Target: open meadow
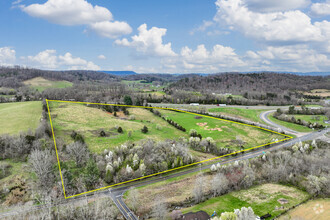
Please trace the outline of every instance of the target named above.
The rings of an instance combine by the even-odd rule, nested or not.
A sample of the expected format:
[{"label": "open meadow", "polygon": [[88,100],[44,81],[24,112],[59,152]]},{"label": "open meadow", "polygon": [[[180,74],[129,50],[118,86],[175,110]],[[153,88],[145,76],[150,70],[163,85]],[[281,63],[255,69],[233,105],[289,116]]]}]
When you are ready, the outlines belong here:
[{"label": "open meadow", "polygon": [[0,134],[18,134],[21,132],[31,129],[32,131],[37,128],[40,122],[42,111],[42,106],[40,101],[33,101],[31,102],[24,102],[6,103],[0,104],[0,123],[1,125],[0,130]]},{"label": "open meadow", "polygon": [[32,79],[24,81],[24,84],[40,92],[44,91],[45,89],[54,88],[63,88],[72,87],[73,84],[71,82],[65,81],[53,81],[46,79],[42,77],[37,77]]},{"label": "open meadow", "polygon": [[[93,152],[100,153],[105,149],[121,145],[127,141],[136,142],[140,140],[149,138],[154,140],[177,139],[181,137],[189,138],[189,130],[194,129],[204,138],[211,137],[215,140],[218,146],[230,148],[235,150],[240,149],[237,143],[238,139],[242,141],[245,148],[251,147],[267,143],[277,139],[282,139],[282,136],[255,128],[226,121],[202,117],[197,117],[194,115],[165,110],[160,110],[163,117],[169,118],[185,128],[186,132],[177,129],[168,123],[162,118],[155,115],[147,109],[139,108],[128,108],[129,115],[126,115],[121,112],[116,112],[117,116],[101,109],[80,104],[50,102],[50,106],[55,132],[55,137],[63,139],[65,143],[69,143],[73,142],[71,135],[73,130],[83,135],[88,146]],[[142,133],[141,130],[144,126],[148,127],[148,133]],[[116,132],[120,126],[123,132]],[[99,135],[103,130],[107,135]]]},{"label": "open meadow", "polygon": [[[306,193],[293,187],[286,186],[278,184],[273,184],[269,183],[253,187],[246,190],[242,190],[234,192],[221,196],[212,198],[206,201],[194,206],[188,208],[182,209],[182,213],[195,212],[201,210],[205,211],[211,216],[215,210],[218,214],[225,212],[232,212],[236,209],[240,209],[242,207],[251,207],[258,216],[264,215],[268,213],[272,215],[273,217],[276,216],[295,205],[296,205],[305,200],[310,196]],[[272,219],[271,217],[266,219]]]}]

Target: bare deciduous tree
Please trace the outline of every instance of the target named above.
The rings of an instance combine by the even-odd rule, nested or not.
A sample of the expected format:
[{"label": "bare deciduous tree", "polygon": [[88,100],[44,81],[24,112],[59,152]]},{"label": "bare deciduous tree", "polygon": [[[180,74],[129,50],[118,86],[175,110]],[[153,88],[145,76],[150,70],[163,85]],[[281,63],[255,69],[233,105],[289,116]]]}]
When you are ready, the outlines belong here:
[{"label": "bare deciduous tree", "polygon": [[88,155],[89,153],[86,145],[80,142],[75,142],[67,146],[67,152],[72,156],[73,156],[77,165],[77,166],[81,167],[87,160],[88,159]]},{"label": "bare deciduous tree", "polygon": [[34,172],[37,174],[39,181],[40,186],[44,187],[45,188],[49,187],[48,188],[52,185],[54,178],[53,171],[52,173],[53,163],[53,159],[54,159],[51,154],[48,150],[43,151],[38,149],[33,151],[32,152],[29,158],[29,161]]}]

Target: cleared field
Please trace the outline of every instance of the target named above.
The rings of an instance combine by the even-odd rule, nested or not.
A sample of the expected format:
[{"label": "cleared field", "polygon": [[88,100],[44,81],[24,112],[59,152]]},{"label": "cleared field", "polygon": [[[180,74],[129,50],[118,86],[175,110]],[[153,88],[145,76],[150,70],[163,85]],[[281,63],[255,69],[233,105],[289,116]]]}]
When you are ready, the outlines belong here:
[{"label": "cleared field", "polygon": [[[246,190],[242,190],[235,192],[230,193],[219,197],[212,198],[204,202],[194,206],[180,210],[184,213],[195,212],[201,210],[206,211],[210,216],[215,210],[219,216],[223,212],[232,212],[236,209],[239,209],[244,206],[247,207],[251,207],[257,215],[261,216],[269,213],[273,216],[269,219],[273,218],[291,207],[298,204],[306,199],[310,196],[305,192],[301,191],[295,188],[277,184],[263,184]],[[280,200],[282,203],[281,205]]]},{"label": "cleared field", "polygon": [[311,92],[305,92],[304,95],[320,96],[321,97],[330,97],[330,90],[324,89],[315,89],[313,90],[309,91]]},{"label": "cleared field", "polygon": [[252,121],[258,122],[260,123],[264,123],[259,117],[260,113],[267,110],[257,109],[245,109],[241,108],[225,107],[220,107],[218,108],[212,108],[207,110],[210,112],[221,113],[221,114],[239,118],[246,119]]},{"label": "cleared field", "polygon": [[295,208],[279,218],[281,220],[299,219],[318,220],[328,220],[330,216],[330,199],[328,198],[326,199],[320,199],[308,201],[308,202],[301,205]]},{"label": "cleared field", "polygon": [[[108,148],[120,145],[128,141],[136,142],[140,140],[149,138],[157,140],[174,139],[181,137],[189,138],[189,129],[195,129],[204,137],[211,137],[217,142],[218,146],[227,147],[234,149],[240,149],[235,143],[237,137],[244,141],[244,148],[251,147],[271,142],[274,139],[281,139],[284,137],[279,135],[248,126],[207,118],[196,119],[194,115],[164,110],[161,110],[162,115],[170,118],[188,130],[186,132],[180,131],[161,118],[156,116],[146,109],[140,108],[129,108],[130,115],[126,116],[120,112],[117,117],[100,109],[88,107],[81,104],[50,102],[51,113],[56,137],[61,137],[67,144],[73,141],[70,136],[73,130],[83,135],[87,144],[92,151],[99,153]],[[102,129],[111,135],[102,138],[99,134]],[[148,126],[149,132],[145,134],[141,132],[142,126]],[[123,133],[118,133],[116,128],[120,126],[123,130]],[[196,155],[203,158],[208,156],[195,152]],[[134,119],[130,118],[134,115]]]},{"label": "cleared field", "polygon": [[65,81],[54,81],[48,80],[44,78],[40,77],[37,77],[26,81],[24,81],[24,84],[29,86],[34,89],[35,89],[40,92],[44,91],[45,89],[52,88],[63,88],[72,87],[73,84],[71,82]]},{"label": "cleared field", "polygon": [[206,137],[212,137],[216,141],[218,146],[226,147],[230,147],[232,149],[240,149],[235,145],[235,141],[237,137],[244,141],[244,147],[246,148],[255,146],[267,143],[272,141],[272,139],[283,139],[283,136],[272,133],[255,128],[250,126],[237,124],[235,123],[226,121],[203,117],[197,117],[193,115],[186,113],[175,112],[173,111],[161,110],[162,115],[169,118],[186,128],[188,134],[190,129],[194,129],[205,138]]},{"label": "cleared field", "polygon": [[[118,113],[118,117],[115,117],[111,114],[100,109],[88,107],[80,104],[69,104],[50,102],[50,106],[56,138],[59,137],[63,138],[67,142],[72,142],[70,135],[73,130],[74,130],[83,135],[87,144],[92,151],[99,153],[108,148],[120,145],[128,141],[136,142],[136,141],[149,138],[157,140],[162,140],[176,138],[187,135],[183,132],[174,128],[161,118],[154,116],[149,110],[138,108],[129,108],[130,115],[126,116],[121,113]],[[111,134],[107,137],[100,137],[99,133],[103,129]],[[149,129],[148,133],[144,134],[140,130],[146,125]],[[118,133],[116,127],[121,126],[124,133]],[[131,116],[135,116],[134,120],[128,118]],[[131,137],[127,136],[129,132],[131,132]]]},{"label": "cleared field", "polygon": [[309,128],[301,125],[295,124],[293,123],[280,120],[279,120],[275,118],[271,115],[269,115],[269,119],[273,122],[275,123],[291,129],[299,132],[310,132],[313,130]]},{"label": "cleared field", "polygon": [[42,106],[40,101],[35,101],[33,102],[26,102],[6,103],[0,104],[0,123],[1,125],[0,130],[0,134],[17,134],[23,131],[27,131],[29,129],[33,130],[38,127],[42,112]]},{"label": "cleared field", "polygon": [[293,116],[297,119],[305,120],[305,121],[314,123],[317,122],[319,124],[326,125],[330,125],[326,123],[324,123],[324,120],[327,120],[327,117],[324,115],[291,115]]}]

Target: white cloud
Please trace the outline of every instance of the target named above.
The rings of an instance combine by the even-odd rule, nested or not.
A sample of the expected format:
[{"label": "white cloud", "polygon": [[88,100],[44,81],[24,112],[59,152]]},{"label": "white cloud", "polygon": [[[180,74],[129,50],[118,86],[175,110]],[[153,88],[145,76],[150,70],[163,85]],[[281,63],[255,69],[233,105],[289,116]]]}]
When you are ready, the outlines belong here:
[{"label": "white cloud", "polygon": [[0,65],[3,66],[9,66],[14,64],[16,60],[16,51],[13,49],[9,47],[4,47],[0,48]]},{"label": "white cloud", "polygon": [[330,0],[325,1],[327,2],[320,3],[316,3],[312,4],[311,8],[311,12],[313,15],[320,16],[325,16],[330,15]]},{"label": "white cloud", "polygon": [[44,50],[46,51],[39,52],[37,55],[33,56],[29,56],[27,57],[28,65],[35,66],[39,68],[54,69],[56,69],[58,66],[56,52],[56,50]]},{"label": "white cloud", "polygon": [[282,12],[276,12],[266,13],[254,12],[248,9],[248,8],[243,0],[217,0],[216,4],[217,8],[217,13],[214,18],[214,20],[220,23],[225,22],[231,29],[235,29],[250,37],[266,41],[275,42],[279,42],[296,43],[317,41],[319,42],[328,40],[328,38],[322,34],[320,25],[324,25],[329,21],[323,21],[326,23],[318,24],[316,21],[313,25],[311,18],[304,13],[298,10]]},{"label": "white cloud", "polygon": [[28,56],[27,58],[23,57],[23,61],[24,59],[27,63],[27,66],[30,66],[38,68],[47,69],[58,69],[87,70],[98,70],[101,68],[98,66],[91,61],[87,61],[79,57],[73,57],[71,53],[66,53],[62,55],[57,56],[56,51],[57,50],[44,50],[46,51],[39,52],[37,55],[33,56]]},{"label": "white cloud", "polygon": [[199,26],[191,31],[190,32],[191,35],[195,34],[197,32],[202,32],[204,31],[208,28],[214,25],[214,22],[212,21],[206,21],[204,20],[202,25]]},{"label": "white cloud", "polygon": [[310,0],[245,0],[244,2],[249,9],[253,11],[262,12],[286,11],[300,8],[304,8],[310,4]]},{"label": "white cloud", "polygon": [[255,66],[259,67],[265,64],[268,66],[268,69],[276,71],[276,70],[299,71],[304,71],[302,72],[311,71],[325,71],[329,70],[330,66],[330,60],[327,55],[320,53],[313,49],[311,49],[306,45],[296,45],[292,46],[278,46],[280,47],[269,46],[262,50],[254,52],[252,51],[246,51],[246,57],[250,67]]},{"label": "white cloud", "polygon": [[152,56],[167,57],[176,56],[176,53],[172,51],[171,47],[171,43],[163,44],[163,36],[165,36],[167,29],[163,28],[153,27],[151,29],[147,30],[147,24],[143,24],[138,28],[139,34],[131,37],[132,41],[129,41],[125,38],[121,40],[116,40],[115,42],[117,45],[129,47],[137,49],[136,50],[136,51],[142,54]]},{"label": "white cloud", "polygon": [[98,22],[91,24],[89,28],[95,32],[99,35],[103,37],[112,38],[117,38],[122,35],[130,34],[132,32],[132,28],[125,22],[113,21],[115,22],[105,21],[101,21],[103,22]]},{"label": "white cloud", "polygon": [[179,56],[174,58],[167,58],[162,61],[163,66],[170,71],[178,72],[180,70],[186,72],[211,72],[228,71],[234,68],[235,70],[240,68],[246,65],[244,61],[236,54],[233,48],[217,44],[211,50],[207,50],[203,44],[201,44],[194,50],[186,46],[182,48]]},{"label": "white cloud", "polygon": [[103,60],[107,59],[106,58],[106,56],[102,54],[101,53],[98,57],[98,59]]},{"label": "white cloud", "polygon": [[89,29],[94,31],[101,36],[105,37],[114,38],[118,37],[118,36],[131,33],[131,27],[125,22],[113,21],[113,17],[111,12],[107,8],[96,5],[94,6],[90,3],[85,0],[49,0],[43,4],[32,4],[28,6],[22,5],[21,8],[22,10],[31,16],[45,19],[52,23],[69,26],[78,25],[88,25]]}]

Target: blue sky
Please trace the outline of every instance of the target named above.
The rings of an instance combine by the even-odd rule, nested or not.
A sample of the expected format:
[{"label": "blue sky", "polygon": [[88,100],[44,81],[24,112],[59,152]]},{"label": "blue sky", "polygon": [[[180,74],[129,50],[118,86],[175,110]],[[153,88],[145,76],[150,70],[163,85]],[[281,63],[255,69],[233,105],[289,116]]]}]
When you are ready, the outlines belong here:
[{"label": "blue sky", "polygon": [[281,0],[273,1],[251,0],[172,0],[161,1],[147,0],[21,0],[11,1],[0,1],[0,66],[20,65],[37,68],[58,70],[67,69],[122,70],[131,70],[142,73],[158,72],[165,73],[183,73],[200,72],[209,73],[229,71],[329,71],[330,67],[330,0],[315,1],[305,0]]}]

